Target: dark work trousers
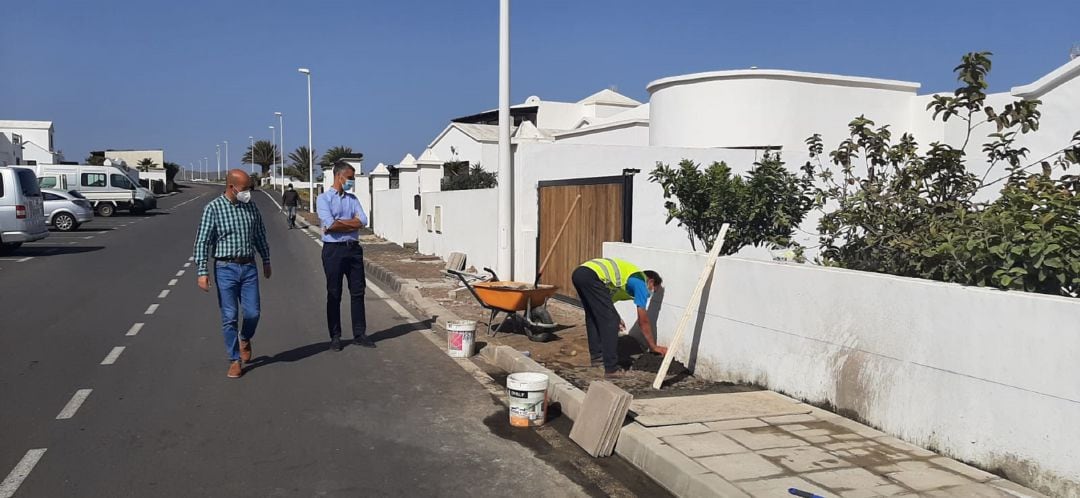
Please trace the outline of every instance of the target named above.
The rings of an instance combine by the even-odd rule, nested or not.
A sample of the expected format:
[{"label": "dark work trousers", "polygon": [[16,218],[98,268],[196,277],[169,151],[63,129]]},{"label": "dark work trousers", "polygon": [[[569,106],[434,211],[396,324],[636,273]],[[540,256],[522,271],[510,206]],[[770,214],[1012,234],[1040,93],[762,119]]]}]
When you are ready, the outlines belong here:
[{"label": "dark work trousers", "polygon": [[572,282],[576,290],[585,312],[588,342],[590,353],[590,358],[602,357],[605,371],[612,372],[617,371],[618,353],[618,331],[620,319],[614,306],[611,293],[607,286],[594,271],[586,267],[579,267],[572,273]]},{"label": "dark work trousers", "polygon": [[351,306],[353,338],[366,337],[366,315],[364,299],[366,285],[362,246],[357,242],[341,242],[337,243],[325,242],[322,249],[322,260],[327,284],[327,321],[330,338],[341,337],[341,320],[340,305],[342,294],[342,283],[343,277],[347,280]]}]

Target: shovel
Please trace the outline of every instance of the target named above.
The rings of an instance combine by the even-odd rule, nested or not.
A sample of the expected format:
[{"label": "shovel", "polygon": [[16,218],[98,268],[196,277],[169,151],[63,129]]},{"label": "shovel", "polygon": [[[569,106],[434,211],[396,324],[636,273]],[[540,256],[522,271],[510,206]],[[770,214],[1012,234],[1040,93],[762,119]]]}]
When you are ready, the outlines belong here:
[{"label": "shovel", "polygon": [[[575,199],[562,224],[538,271],[534,280],[534,288],[538,288],[540,278],[561,238],[570,219],[577,207],[582,196],[578,194]],[[546,310],[546,303],[531,309],[528,313],[527,319],[532,322],[539,323],[553,323],[550,313]],[[549,332],[545,332],[534,334],[530,330],[528,335],[530,340],[537,342],[547,342],[555,337]]]}]

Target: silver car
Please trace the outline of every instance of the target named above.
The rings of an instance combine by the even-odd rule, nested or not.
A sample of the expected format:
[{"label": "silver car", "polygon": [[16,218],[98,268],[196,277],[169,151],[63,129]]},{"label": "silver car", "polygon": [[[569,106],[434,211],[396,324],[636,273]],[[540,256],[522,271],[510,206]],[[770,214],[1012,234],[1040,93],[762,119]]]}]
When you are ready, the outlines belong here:
[{"label": "silver car", "polygon": [[55,189],[41,189],[44,200],[44,211],[48,224],[57,230],[65,232],[76,230],[81,224],[93,219],[93,209],[89,202],[76,190],[66,191]]},{"label": "silver car", "polygon": [[0,167],[0,253],[14,250],[24,243],[39,240],[49,236],[44,215],[42,195],[39,189],[36,176],[32,170],[18,167]]}]

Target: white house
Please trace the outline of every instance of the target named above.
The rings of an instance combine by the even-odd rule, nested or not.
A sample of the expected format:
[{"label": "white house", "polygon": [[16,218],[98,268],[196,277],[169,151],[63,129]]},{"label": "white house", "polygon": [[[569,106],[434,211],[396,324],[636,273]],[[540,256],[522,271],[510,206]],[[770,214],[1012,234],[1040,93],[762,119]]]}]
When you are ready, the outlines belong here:
[{"label": "white house", "polygon": [[14,133],[6,133],[0,132],[0,166],[18,165],[23,163],[23,151],[21,145],[21,135]]},{"label": "white house", "polygon": [[63,154],[54,148],[54,127],[52,121],[32,121],[0,120],[0,134],[4,135],[4,140],[10,144],[14,143],[17,136],[22,148],[21,158],[22,164],[56,164],[64,160]]}]

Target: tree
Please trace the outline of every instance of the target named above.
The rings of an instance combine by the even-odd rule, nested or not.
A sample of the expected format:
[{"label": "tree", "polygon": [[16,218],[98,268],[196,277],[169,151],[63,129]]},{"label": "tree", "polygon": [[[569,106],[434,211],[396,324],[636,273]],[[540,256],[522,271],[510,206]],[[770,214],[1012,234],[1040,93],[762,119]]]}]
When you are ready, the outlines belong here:
[{"label": "tree", "polygon": [[85,164],[90,165],[100,166],[104,164],[105,159],[106,159],[104,155],[92,154],[85,159]]},{"label": "tree", "polygon": [[441,187],[442,191],[463,190],[494,188],[498,185],[497,176],[495,173],[484,171],[480,164],[476,164],[466,173],[444,177],[441,181]]},{"label": "tree", "polygon": [[158,166],[151,158],[147,157],[140,160],[137,164],[138,170],[142,172],[146,172],[150,169]]},{"label": "tree", "polygon": [[[1065,146],[1043,159],[1028,163],[1026,148],[1016,146],[1018,136],[1037,132],[1041,115],[1039,100],[1017,99],[998,110],[986,105],[986,78],[991,68],[989,52],[967,54],[954,70],[961,85],[952,95],[935,95],[927,107],[935,121],[959,120],[964,126],[960,147],[938,142],[920,148],[914,136],[905,133],[895,142],[888,125],[879,126],[863,115],[849,123],[850,136],[826,155],[819,134],[806,139],[812,160],[805,167],[813,170],[821,184],[816,190],[817,204],[824,214],[819,223],[822,263],[841,267],[964,284],[1076,296],[1080,286],[1080,179],[1067,171],[1080,161],[1080,131]],[[981,174],[968,170],[967,149],[977,129],[990,126],[981,150],[988,159]],[[1001,182],[1000,195],[993,200],[976,200],[981,192]],[[1003,164],[1008,174],[990,181],[990,174]],[[1064,172],[1055,177],[1054,168]]]},{"label": "tree", "polygon": [[301,146],[289,154],[289,165],[285,171],[286,176],[291,176],[305,180],[309,179],[310,169],[310,158],[316,156],[313,152],[310,156],[307,146]]},{"label": "tree", "polygon": [[765,246],[796,249],[797,254],[801,254],[801,249],[790,237],[813,206],[811,173],[804,170],[802,176],[789,172],[777,154],[766,154],[745,177],[731,174],[731,169],[725,162],[715,162],[703,171],[698,164],[688,160],[681,161],[678,170],[659,162],[650,175],[650,181],[660,184],[663,189],[668,223],[677,218],[679,225],[685,228],[692,247],[696,249],[699,242],[705,250],[710,250],[724,222],[731,225],[721,254],[730,255],[747,246]]},{"label": "tree", "polygon": [[180,172],[181,167],[175,163],[164,161],[164,167],[166,171],[166,189],[171,192],[176,190],[175,179],[176,175]]},{"label": "tree", "polygon": [[[250,144],[241,160],[242,163],[249,164],[253,163],[261,166],[261,171],[263,176],[267,175],[270,169],[271,165],[278,163],[281,158],[279,150],[277,146],[266,140],[259,140],[254,143],[254,150]],[[254,161],[252,158],[254,152]]]},{"label": "tree", "polygon": [[324,169],[331,168],[338,161],[344,158],[356,158],[363,159],[363,153],[354,152],[351,147],[343,146],[336,146],[328,149],[321,159],[319,165]]}]

